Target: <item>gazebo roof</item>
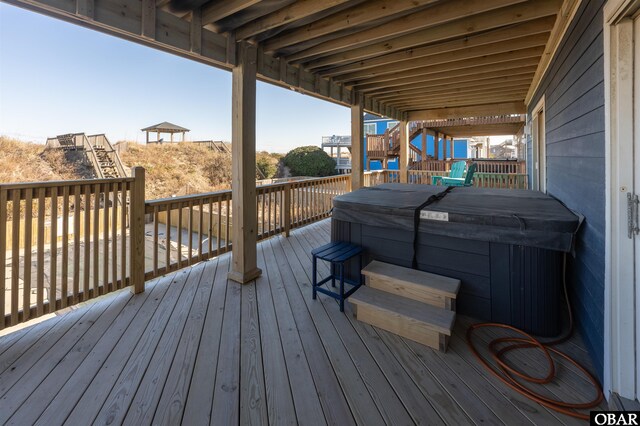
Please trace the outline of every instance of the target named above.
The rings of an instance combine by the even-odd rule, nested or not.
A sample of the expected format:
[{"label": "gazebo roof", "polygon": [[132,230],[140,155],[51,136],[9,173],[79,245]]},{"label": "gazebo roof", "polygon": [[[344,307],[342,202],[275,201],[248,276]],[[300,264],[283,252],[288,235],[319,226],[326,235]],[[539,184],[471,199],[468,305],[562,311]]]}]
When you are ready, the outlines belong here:
[{"label": "gazebo roof", "polygon": [[166,121],[141,129],[143,131],[150,131],[166,133],[190,132],[190,130]]}]

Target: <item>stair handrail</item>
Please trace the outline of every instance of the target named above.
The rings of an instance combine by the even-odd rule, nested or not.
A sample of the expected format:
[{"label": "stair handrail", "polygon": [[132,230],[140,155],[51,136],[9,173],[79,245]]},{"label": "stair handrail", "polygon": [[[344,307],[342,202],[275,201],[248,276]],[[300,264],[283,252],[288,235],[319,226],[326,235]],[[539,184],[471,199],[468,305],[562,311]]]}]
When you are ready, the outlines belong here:
[{"label": "stair handrail", "polygon": [[105,178],[101,168],[95,151],[92,144],[87,136],[83,133],[77,136],[82,136],[82,144],[85,155],[88,159],[92,165],[96,174],[98,179],[103,179]]},{"label": "stair handrail", "polygon": [[93,142],[93,145],[98,146],[103,148],[115,166],[117,171],[120,178],[128,177],[128,173],[124,167],[118,153],[108,139],[105,134],[96,134],[94,135],[89,135],[88,138],[90,142]]}]

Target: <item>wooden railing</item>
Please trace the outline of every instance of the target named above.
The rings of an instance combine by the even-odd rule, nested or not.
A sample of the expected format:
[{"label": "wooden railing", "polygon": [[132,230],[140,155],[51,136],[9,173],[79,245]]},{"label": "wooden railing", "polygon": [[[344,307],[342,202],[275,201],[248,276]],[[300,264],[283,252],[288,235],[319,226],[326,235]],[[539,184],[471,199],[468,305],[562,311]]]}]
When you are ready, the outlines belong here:
[{"label": "wooden railing", "polygon": [[[155,200],[144,202],[144,168],[135,168],[131,178],[0,185],[0,259],[4,259],[6,267],[0,267],[0,328],[4,328],[131,285],[135,292],[143,291],[145,280],[194,264],[232,249],[233,219],[231,209],[232,191],[224,191]],[[351,190],[350,174],[323,178],[311,178],[256,187],[257,219],[257,239],[263,239],[279,233],[288,234],[291,229],[328,217],[331,211],[333,198]],[[476,173],[474,186],[500,188],[526,188],[526,174]],[[365,186],[400,181],[400,171],[385,170],[365,173]],[[410,183],[430,184],[432,176],[441,172],[409,170],[407,178]]]},{"label": "wooden railing", "polygon": [[[527,189],[527,174],[495,173],[481,173],[475,172],[473,179],[473,187],[492,188],[521,189]],[[443,176],[442,172],[434,171],[408,170],[408,183],[421,184],[432,184],[432,176]]]},{"label": "wooden railing", "polygon": [[[139,174],[133,178],[15,184],[0,184],[0,259],[4,262],[0,268],[0,328],[8,327],[127,286],[132,284],[131,275],[135,268],[135,253],[139,251],[138,243],[131,239],[131,233],[141,221],[142,210],[133,203],[129,205],[117,202],[132,197],[144,184],[144,177]],[[144,229],[137,229],[137,233],[144,233]]]},{"label": "wooden railing", "polygon": [[[145,212],[148,216],[147,225],[147,246],[150,250],[146,263],[145,278],[149,279],[185,267],[228,251],[232,249],[233,220],[231,210],[232,191],[228,190],[217,192],[146,201]],[[257,218],[257,236],[259,240],[281,233],[288,234],[291,229],[328,217],[330,213],[333,197],[350,191],[350,175],[339,175],[325,178],[311,178],[288,182],[260,186],[256,188]]]},{"label": "wooden railing", "polygon": [[432,171],[449,172],[453,163],[460,161],[466,161],[468,165],[472,163],[477,163],[477,172],[484,173],[511,174],[526,174],[526,165],[525,161],[511,160],[473,159],[450,159],[448,160],[429,160],[416,162],[412,163],[412,170]]}]

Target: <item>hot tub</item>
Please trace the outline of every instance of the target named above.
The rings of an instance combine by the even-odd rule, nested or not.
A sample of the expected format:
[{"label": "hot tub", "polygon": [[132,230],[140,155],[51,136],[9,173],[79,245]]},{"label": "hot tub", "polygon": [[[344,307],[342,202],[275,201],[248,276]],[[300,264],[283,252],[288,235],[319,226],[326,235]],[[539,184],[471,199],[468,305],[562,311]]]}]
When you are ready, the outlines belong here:
[{"label": "hot tub", "polygon": [[366,249],[366,262],[376,260],[460,279],[461,286],[457,301],[457,312],[483,320],[509,324],[541,336],[559,335],[561,324],[563,255],[571,251],[581,219],[553,197],[535,191],[456,187],[439,200],[422,208],[429,197],[447,188],[439,186],[403,184],[385,184],[370,188],[364,188],[335,198],[332,219],[332,240],[350,242],[361,245]]}]

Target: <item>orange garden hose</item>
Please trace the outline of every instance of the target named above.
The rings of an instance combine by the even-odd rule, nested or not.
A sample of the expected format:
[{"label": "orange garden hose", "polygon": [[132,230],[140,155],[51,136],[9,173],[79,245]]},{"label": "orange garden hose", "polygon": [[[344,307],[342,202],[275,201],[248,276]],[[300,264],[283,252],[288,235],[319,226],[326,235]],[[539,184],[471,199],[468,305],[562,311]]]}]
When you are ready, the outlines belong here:
[{"label": "orange garden hose", "polygon": [[[510,388],[530,399],[552,410],[580,419],[589,420],[589,415],[577,412],[576,409],[587,409],[596,407],[601,403],[604,397],[600,386],[596,378],[579,363],[568,355],[553,347],[569,339],[573,331],[573,317],[566,284],[566,254],[563,264],[563,279],[564,293],[569,315],[569,330],[563,337],[547,342],[542,342],[521,330],[509,325],[497,323],[485,323],[473,324],[467,329],[466,338],[468,346],[474,355],[489,372]],[[552,354],[574,365],[593,385],[597,392],[596,396],[592,401],[584,403],[572,402],[567,402],[547,397],[532,390],[516,379],[516,377],[524,381],[539,384],[548,384],[556,377],[556,369]],[[506,353],[516,350],[526,348],[538,348],[546,358],[548,366],[548,374],[544,377],[534,377],[520,371],[506,362],[503,357]],[[474,331],[481,328],[499,328],[514,331],[524,337],[503,337],[492,340],[488,345],[492,359],[497,364],[497,368],[493,366],[481,355],[472,342],[472,336]],[[506,343],[510,344],[499,349],[499,346]]]}]

